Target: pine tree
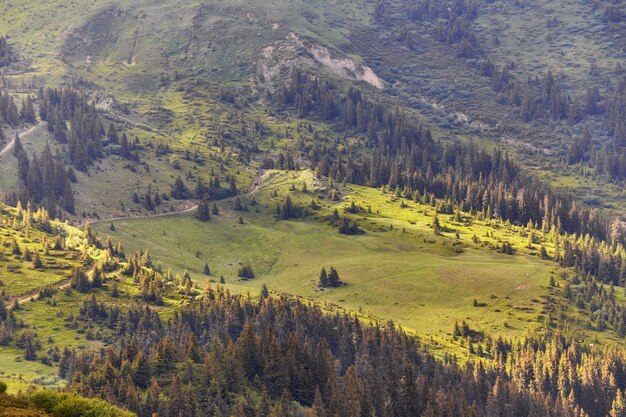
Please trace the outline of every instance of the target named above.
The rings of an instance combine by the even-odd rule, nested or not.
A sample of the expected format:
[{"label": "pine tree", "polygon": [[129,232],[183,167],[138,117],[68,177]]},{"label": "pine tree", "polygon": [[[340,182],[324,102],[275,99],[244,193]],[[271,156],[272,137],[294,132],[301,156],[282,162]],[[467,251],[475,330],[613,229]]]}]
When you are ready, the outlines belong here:
[{"label": "pine tree", "polygon": [[610,413],[610,417],[626,417],[626,405],[623,394],[621,389],[618,388],[615,398],[612,403]]},{"label": "pine tree", "polygon": [[117,281],[113,281],[111,284],[111,297],[114,298],[118,298],[119,296],[119,291]]},{"label": "pine tree", "polygon": [[19,135],[16,132],[15,136],[13,149],[13,153],[15,157],[19,158],[20,156],[24,151]]},{"label": "pine tree", "polygon": [[92,284],[91,284],[93,288],[98,288],[102,287],[103,282],[102,273],[101,269],[97,267],[94,270],[92,280]]},{"label": "pine tree", "polygon": [[436,214],[433,216],[432,227],[435,234],[436,235],[440,235],[442,232],[442,228],[437,214]]},{"label": "pine tree", "polygon": [[39,269],[43,268],[43,263],[41,259],[40,254],[37,252],[34,257],[33,262],[33,268],[35,269]]},{"label": "pine tree", "polygon": [[207,201],[205,200],[204,200],[200,202],[199,203],[196,210],[196,218],[201,221],[205,222],[210,220],[209,206]]},{"label": "pine tree", "polygon": [[189,197],[189,191],[183,181],[180,175],[176,178],[176,179],[172,187],[171,194],[172,198],[180,200],[185,199]]},{"label": "pine tree", "polygon": [[149,360],[147,356],[141,351],[138,352],[135,362],[133,366],[133,383],[141,388],[147,388],[151,380],[151,372]]},{"label": "pine tree", "polygon": [[7,319],[8,311],[4,299],[4,297],[0,297],[0,321],[3,321]]},{"label": "pine tree", "polygon": [[90,288],[90,284],[88,279],[84,271],[81,268],[77,267],[73,269],[71,280],[71,287],[82,293],[88,292]]},{"label": "pine tree", "polygon": [[322,268],[320,273],[319,282],[319,286],[325,288],[329,286],[329,284],[327,272],[325,269],[326,268]]},{"label": "pine tree", "polygon": [[262,299],[265,299],[269,297],[269,291],[266,285],[264,284],[263,283],[261,290],[260,295]]},{"label": "pine tree", "polygon": [[330,271],[328,275],[328,285],[331,287],[339,287],[342,283],[336,270],[333,266],[330,266]]}]

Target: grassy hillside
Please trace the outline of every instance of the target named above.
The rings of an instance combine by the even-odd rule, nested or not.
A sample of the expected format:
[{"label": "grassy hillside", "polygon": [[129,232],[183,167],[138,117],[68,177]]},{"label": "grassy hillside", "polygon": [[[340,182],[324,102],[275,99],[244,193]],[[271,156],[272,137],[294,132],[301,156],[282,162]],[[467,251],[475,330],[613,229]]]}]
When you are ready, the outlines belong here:
[{"label": "grassy hillside", "polygon": [[[0,241],[0,286],[2,318],[0,325],[0,379],[8,382],[10,393],[26,388],[32,384],[54,388],[64,385],[65,381],[58,375],[59,365],[65,349],[80,351],[94,350],[112,343],[116,331],[114,322],[103,320],[101,316],[90,313],[86,306],[94,300],[111,315],[111,309],[123,311],[129,306],[144,302],[141,283],[124,273],[121,262],[125,259],[113,256],[107,248],[80,230],[59,222],[45,220],[41,212],[32,214],[1,206]],[[159,289],[161,299],[155,309],[166,316],[185,298],[173,282]],[[77,287],[74,279],[77,268],[83,271],[92,284],[96,269],[102,271],[102,284],[86,289]],[[32,346],[30,358],[27,346]],[[37,265],[36,258],[42,261]]]},{"label": "grassy hillside", "polygon": [[[539,249],[542,244],[552,253],[554,247],[552,239],[536,230],[539,242],[528,248],[528,229],[499,222],[479,220],[468,215],[460,222],[451,215],[438,215],[447,231],[438,237],[431,228],[435,208],[406,200],[381,190],[355,186],[341,186],[341,199],[336,202],[329,199],[329,185],[314,177],[309,171],[293,172],[268,171],[264,176],[259,190],[240,199],[249,211],[234,211],[232,199],[218,204],[220,214],[204,224],[190,215],[143,219],[121,220],[112,223],[104,221],[92,226],[100,235],[124,242],[130,250],[148,249],[154,259],[180,275],[187,269],[198,282],[218,282],[223,275],[227,287],[237,292],[256,292],[264,285],[274,292],[292,294],[335,309],[346,309],[378,320],[392,319],[413,332],[449,341],[455,321],[467,321],[471,328],[486,334],[516,337],[545,329],[545,319],[563,306],[561,290],[550,286],[551,278],[562,286],[561,274],[565,271],[551,261],[539,259]],[[320,208],[303,220],[276,220],[275,209],[287,196],[305,206],[315,199]],[[331,219],[334,208],[343,216],[355,219],[366,233],[354,236],[340,235]],[[318,280],[320,268],[334,266],[348,285],[335,289],[319,289]],[[244,265],[251,265],[256,276],[252,281],[238,278],[238,269]],[[501,254],[492,248],[503,242],[510,242],[516,251],[515,255]],[[344,212],[353,201],[364,210],[355,216]],[[602,334],[588,329],[603,340],[617,340],[610,332]],[[566,315],[575,321],[580,313],[572,309]],[[210,277],[202,274],[205,262],[210,266]],[[304,182],[308,185],[306,193],[301,192]]]},{"label": "grassy hillside", "polygon": [[[607,76],[623,53],[610,42],[611,33],[591,5],[558,0],[484,3],[466,25],[477,53],[470,57],[459,54],[459,42],[437,41],[436,30],[443,17],[411,19],[403,1],[385,1],[383,11],[373,2],[345,2],[285,0],[278,2],[78,1],[44,4],[29,0],[2,4],[0,35],[9,35],[20,60],[4,72],[3,83],[18,99],[42,86],[69,84],[85,91],[98,109],[104,124],[112,123],[135,144],[138,160],[132,162],[109,151],[84,173],[76,172],[74,224],[101,219],[93,229],[122,242],[130,254],[147,248],[155,259],[181,276],[187,269],[198,282],[218,282],[223,275],[227,287],[239,292],[258,291],[264,284],[277,293],[286,293],[381,320],[392,319],[414,332],[449,341],[455,321],[467,321],[473,330],[513,338],[534,331],[549,331],[551,320],[567,316],[577,330],[607,342],[616,336],[586,323],[591,314],[585,308],[575,309],[562,298],[565,271],[549,259],[541,259],[541,245],[550,259],[556,252],[554,234],[462,213],[462,218],[440,214],[443,233],[433,233],[434,207],[406,200],[387,190],[340,184],[338,201],[330,199],[331,186],[308,171],[267,172],[258,190],[253,187],[265,158],[291,152],[303,169],[313,147],[339,155],[371,152],[363,135],[341,129],[336,121],[298,117],[296,108],[275,108],[274,95],[296,66],[336,83],[338,102],[350,86],[359,86],[365,95],[413,116],[421,116],[439,142],[473,142],[481,148],[501,147],[548,183],[574,192],[583,203],[615,215],[624,205],[622,181],[610,181],[591,167],[564,163],[568,146],[587,123],[592,127],[594,147],[608,141],[600,117],[591,117],[580,123],[540,117],[528,122],[520,118],[520,108],[507,102],[480,70],[481,62],[490,58],[499,68],[512,59],[511,72],[520,80],[542,76],[552,68],[567,94],[575,98]],[[13,237],[21,246],[43,247],[44,234],[30,235],[19,228],[5,231],[4,269],[21,272],[3,277],[7,297],[25,296],[44,285],[63,285],[73,267],[83,263],[80,253],[85,238],[75,229],[57,226],[77,240],[74,252],[60,251],[44,255],[44,270],[34,270],[10,254]],[[60,338],[60,344],[85,349],[105,344],[106,335],[87,341],[84,328],[66,330],[66,311],[76,312],[83,295],[57,293],[54,305],[35,302],[16,313],[37,324],[39,338]],[[190,199],[169,199],[172,184],[179,177],[189,189],[218,177],[223,182],[233,175],[247,211],[233,211],[234,198],[218,202],[220,213],[205,224],[188,215],[141,218],[186,209],[196,203]],[[26,152],[40,152],[48,142],[68,162],[69,146],[57,144],[43,122],[18,128]],[[275,220],[275,208],[288,196],[305,207],[315,200],[318,207],[304,220]],[[55,384],[54,370],[32,363],[6,367],[16,381],[22,368],[28,381],[42,375],[46,383]],[[17,159],[9,152],[0,163],[0,187],[5,193],[16,186]],[[316,284],[321,267],[335,266],[348,286],[321,291]],[[333,211],[358,223],[365,233],[353,236],[340,235]],[[147,210],[141,201],[147,191],[168,197],[156,210]],[[130,301],[138,290],[116,271],[109,278],[117,280]],[[248,281],[237,278],[239,267],[250,264],[257,277]],[[116,303],[107,287],[93,291],[107,304]],[[6,361],[19,355],[13,346],[4,351]],[[513,245],[514,256],[499,251],[504,243]],[[355,213],[344,212],[352,202],[362,208]],[[202,274],[205,262],[210,266],[211,276]],[[536,234],[536,243],[527,244],[530,233]],[[584,48],[584,64],[575,60]],[[90,256],[95,263],[102,254],[96,251]]]},{"label": "grassy hillside", "polygon": [[[254,146],[271,153],[270,142],[280,142],[281,131],[290,124],[281,122],[268,135],[251,135],[251,126],[259,114],[266,115],[267,96],[295,65],[307,67],[321,76],[367,87],[369,91],[424,115],[444,139],[471,139],[488,147],[495,144],[510,151],[530,169],[538,172],[553,184],[575,192],[581,200],[614,214],[624,207],[618,189],[606,186],[607,179],[579,166],[562,164],[569,145],[589,124],[597,147],[608,140],[602,118],[592,117],[576,123],[539,118],[530,123],[521,120],[519,107],[508,105],[479,71],[480,63],[489,58],[498,68],[511,62],[510,70],[520,81],[543,77],[550,69],[558,77],[566,94],[574,101],[589,87],[597,87],[604,96],[610,89],[602,80],[613,75],[614,64],[622,58],[618,33],[604,21],[602,7],[594,8],[592,4],[553,0],[481,3],[475,17],[467,21],[468,36],[476,40],[476,54],[470,59],[458,55],[458,42],[441,42],[433,35],[437,19],[409,19],[404,1],[386,1],[384,19],[377,21],[374,2],[341,2],[285,0],[278,5],[265,2],[93,2],[75,1],[57,6],[29,1],[3,4],[3,28],[22,60],[4,78],[13,92],[33,91],[40,85],[72,81],[89,92],[99,107],[143,143],[168,144],[178,151],[199,151],[210,163],[201,171],[205,173],[224,163],[229,173],[244,172],[249,161],[242,160],[242,147]],[[133,176],[120,161],[105,161],[101,170],[121,185],[123,198],[111,204],[97,197],[117,190],[87,178],[76,187],[78,212],[106,211],[98,214],[114,216],[140,210],[129,201],[133,190],[145,188],[144,171]],[[140,156],[159,173],[155,189],[167,188],[177,173],[153,158],[153,148]],[[225,141],[228,157],[210,145],[218,141]],[[239,174],[244,189],[255,175]],[[45,136],[37,135],[36,140],[43,144]],[[366,74],[363,64],[369,65],[371,72]],[[192,167],[182,166],[181,174]],[[225,94],[235,99],[222,100]]]}]

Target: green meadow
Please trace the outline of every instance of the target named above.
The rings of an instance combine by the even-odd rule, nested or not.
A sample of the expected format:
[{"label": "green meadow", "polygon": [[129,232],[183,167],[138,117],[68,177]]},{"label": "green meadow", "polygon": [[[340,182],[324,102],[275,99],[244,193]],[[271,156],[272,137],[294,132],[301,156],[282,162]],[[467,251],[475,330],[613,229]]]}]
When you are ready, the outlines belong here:
[{"label": "green meadow", "polygon": [[[472,243],[473,234],[495,233],[485,241],[503,239],[520,246],[527,241],[518,236],[512,228],[478,221],[472,225],[456,225],[445,216],[440,217],[447,229],[460,231],[459,239],[452,231],[436,237],[430,225],[434,208],[405,201],[409,207],[400,208],[401,199],[377,189],[353,186],[342,187],[343,200],[336,202],[320,197],[327,194],[327,186],[306,170],[298,173],[271,171],[265,175],[260,190],[241,199],[248,204],[248,211],[232,211],[232,199],[218,203],[220,214],[204,224],[190,214],[147,219],[143,218],[114,221],[114,232],[106,220],[91,226],[103,239],[107,236],[123,242],[127,254],[147,249],[155,261],[179,274],[187,269],[198,282],[219,282],[222,275],[227,287],[235,291],[257,293],[263,284],[273,291],[302,297],[331,308],[347,309],[375,319],[396,321],[407,329],[423,335],[444,336],[451,333],[455,321],[466,320],[472,328],[494,335],[519,336],[542,325],[550,277],[558,277],[556,264],[530,255],[520,248],[520,255],[505,255]],[[328,219],[335,207],[343,217],[343,210],[352,200],[361,205],[361,199],[369,202],[372,214],[365,212],[352,216],[366,233],[352,236],[341,235]],[[289,194],[296,203],[307,204],[314,198],[321,208],[303,220],[275,220],[275,206]],[[347,285],[334,289],[321,290],[317,285],[320,269],[334,266]],[[242,280],[236,275],[240,266],[250,264],[257,276],[251,280]],[[211,276],[202,274],[205,262],[210,266]],[[307,193],[300,191],[303,183],[307,183]],[[250,205],[253,197],[257,206]],[[473,306],[475,298],[480,306]]]}]

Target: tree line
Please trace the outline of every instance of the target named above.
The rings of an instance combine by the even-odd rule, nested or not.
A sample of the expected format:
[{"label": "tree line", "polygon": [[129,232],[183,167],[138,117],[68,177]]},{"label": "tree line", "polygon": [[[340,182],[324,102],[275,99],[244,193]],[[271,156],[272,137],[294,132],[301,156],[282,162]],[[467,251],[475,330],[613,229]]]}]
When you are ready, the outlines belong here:
[{"label": "tree line", "polygon": [[61,217],[61,209],[73,214],[75,210],[75,203],[70,178],[75,178],[73,172],[67,171],[60,155],[54,155],[47,144],[40,156],[34,152],[30,158],[24,149],[18,136],[16,135],[14,147],[14,154],[18,161],[18,183],[15,191],[7,193],[6,202],[14,207],[19,201],[24,207],[30,202],[36,205],[44,207],[52,217]]},{"label": "tree line", "polygon": [[55,140],[60,143],[68,145],[68,156],[71,163],[77,170],[84,171],[97,159],[103,156],[102,147],[102,141],[106,133],[94,104],[88,102],[87,96],[80,91],[69,87],[58,89],[52,88],[40,89],[38,93],[40,118],[48,123],[48,130],[52,133]]},{"label": "tree line", "polygon": [[9,45],[7,37],[3,36],[0,36],[0,68],[10,66],[16,59],[16,57],[12,47]]},{"label": "tree line", "polygon": [[70,389],[87,396],[95,396],[125,407],[141,416],[189,417],[198,415],[261,416],[372,416],[405,416],[409,415],[442,416],[605,416],[625,411],[623,392],[625,381],[621,373],[626,363],[623,351],[590,349],[558,334],[550,341],[535,339],[516,345],[498,338],[485,345],[485,355],[493,356],[496,366],[471,361],[462,367],[449,357],[445,364],[421,349],[417,340],[407,335],[390,322],[380,326],[367,326],[351,315],[325,314],[317,308],[285,298],[263,297],[259,299],[231,294],[220,286],[206,290],[200,300],[176,312],[166,323],[152,309],[136,306],[121,312],[117,343],[98,352],[65,351],[61,360],[62,377],[70,379]]},{"label": "tree line", "polygon": [[554,226],[561,232],[584,234],[608,240],[606,221],[600,218],[596,210],[582,207],[568,194],[555,190],[541,182],[534,176],[525,172],[505,154],[497,149],[491,152],[480,149],[472,143],[454,142],[443,143],[434,139],[428,126],[414,116],[394,108],[383,102],[369,99],[358,89],[350,88],[344,96],[333,84],[294,69],[290,80],[272,97],[276,106],[283,109],[295,108],[298,113],[340,123],[343,133],[359,137],[370,151],[364,152],[359,148],[348,148],[318,143],[304,144],[299,149],[319,175],[328,176],[336,181],[344,181],[374,187],[386,186],[404,196],[419,201],[428,195],[451,202],[474,214],[480,213],[487,218],[502,218],[521,225],[533,220],[540,228]]}]

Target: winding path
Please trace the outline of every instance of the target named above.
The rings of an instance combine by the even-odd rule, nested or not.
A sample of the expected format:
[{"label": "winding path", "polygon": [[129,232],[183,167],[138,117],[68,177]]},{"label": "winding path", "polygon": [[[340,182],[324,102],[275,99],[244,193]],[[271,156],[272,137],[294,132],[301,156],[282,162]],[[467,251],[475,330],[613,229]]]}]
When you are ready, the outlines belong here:
[{"label": "winding path", "polygon": [[[151,215],[139,216],[119,217],[86,222],[86,224],[92,224],[130,219],[129,220],[141,218],[145,219],[170,216],[185,214],[197,209],[198,204],[194,203],[192,205],[181,210],[164,213],[155,214]],[[10,302],[7,307],[12,310],[15,306],[16,302],[22,304],[36,299],[38,295],[39,289],[38,289],[10,298]],[[255,180],[252,185],[251,190],[244,194],[238,195],[238,197],[244,197],[249,196],[257,192],[259,189],[267,172],[266,171],[262,171]],[[71,285],[71,278],[67,278],[54,284],[57,291],[61,291],[67,288]],[[1,150],[0,156],[4,154],[10,150],[12,145],[10,144]],[[237,197],[235,196],[221,201],[230,201]],[[92,267],[88,272],[93,271]]]},{"label": "winding path", "polygon": [[[7,307],[11,309],[15,308],[16,302],[21,304],[23,303],[32,301],[37,299],[39,292],[41,288],[37,288],[25,293],[16,296],[10,297],[10,301],[11,301]],[[62,280],[52,284],[48,285],[48,287],[55,287],[57,291],[61,291],[71,286],[71,276]],[[96,267],[95,263],[94,265],[85,272],[88,274],[92,274]]]},{"label": "winding path", "polygon": [[[80,224],[82,226],[86,224],[90,225],[99,223],[117,221],[121,220],[144,219],[172,216],[184,214],[197,210],[198,204],[189,199],[183,204],[184,208],[166,213],[159,213],[150,215],[134,216],[118,217],[94,220],[85,222]],[[221,201],[228,201],[233,200],[237,197],[244,197],[252,195],[258,191],[268,171],[261,171],[254,181],[250,190],[246,193],[223,200]],[[17,303],[24,303],[34,300],[38,295],[39,289],[27,293],[19,295],[10,299],[11,301],[8,308],[13,309]],[[12,150],[15,144],[15,137],[0,150],[0,160]],[[71,285],[70,277],[55,284],[57,291],[62,291]],[[22,136],[30,134],[45,122],[39,122],[39,123],[18,134]],[[191,206],[186,206],[192,202]]]},{"label": "winding path", "polygon": [[13,147],[15,143],[15,138],[14,138],[1,150],[0,151],[0,158],[9,152]]},{"label": "winding path", "polygon": [[[0,150],[0,158],[4,156],[10,152],[14,146],[15,144],[15,138],[14,138]],[[45,122],[40,122],[35,125],[24,131],[25,132],[17,133],[21,136],[27,135],[31,133],[37,128],[43,124]]]},{"label": "winding path", "polygon": [[[191,206],[179,210],[175,210],[170,212],[147,215],[130,216],[107,218],[89,221],[80,224],[80,226],[97,224],[105,222],[110,222],[123,220],[142,219],[147,219],[174,216],[184,214],[194,211],[198,208],[198,204],[194,202]],[[244,197],[249,196],[257,192],[260,187],[264,177],[267,173],[266,171],[262,171],[254,181],[251,190],[244,194],[238,195],[221,201],[230,201],[237,197]],[[192,200],[188,200],[184,205],[186,206]]]},{"label": "winding path", "polygon": [[[11,302],[7,307],[7,308],[11,309],[15,308],[16,303],[22,304],[34,300],[38,297],[39,293],[39,289],[35,289],[25,294],[23,294],[10,298]],[[55,286],[57,291],[61,291],[67,289],[71,284],[71,278],[67,278],[54,284],[51,286]]]},{"label": "winding path", "polygon": [[110,222],[123,220],[142,219],[147,219],[154,218],[171,216],[183,214],[191,212],[197,208],[198,204],[194,203],[190,206],[185,208],[164,213],[160,213],[144,215],[130,216],[126,216],[107,218],[95,220],[91,220],[80,224],[81,226],[86,224],[89,225],[97,224],[105,222]]}]

